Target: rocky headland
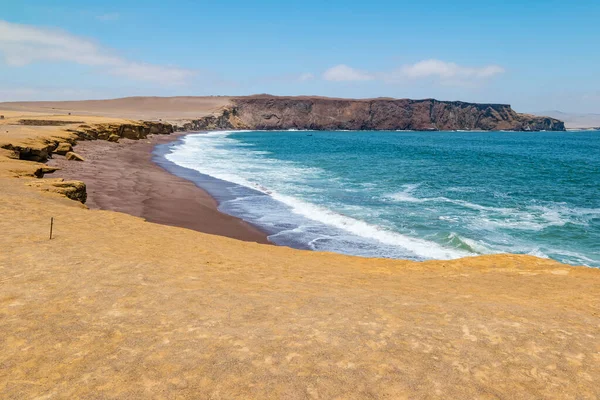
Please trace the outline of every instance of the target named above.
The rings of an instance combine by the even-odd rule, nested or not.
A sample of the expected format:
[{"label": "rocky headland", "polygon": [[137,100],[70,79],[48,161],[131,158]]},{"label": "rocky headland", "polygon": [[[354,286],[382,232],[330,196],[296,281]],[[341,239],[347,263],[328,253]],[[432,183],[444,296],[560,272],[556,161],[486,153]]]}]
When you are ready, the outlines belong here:
[{"label": "rocky headland", "polygon": [[211,115],[190,121],[181,125],[180,130],[239,129],[274,130],[301,129],[316,130],[415,130],[419,131],[460,130],[564,131],[565,127],[562,121],[552,118],[517,113],[507,104],[484,104],[442,101],[431,99],[420,100],[380,98],[359,100],[316,97],[280,97],[263,95],[257,96],[230,98],[229,103]]},{"label": "rocky headland", "polygon": [[470,130],[565,131],[565,124],[560,119],[517,113],[507,104],[485,104],[429,99],[419,100],[386,98],[364,99],[348,99],[307,96],[288,97],[265,95],[254,95],[241,97],[214,96],[176,97],[133,97],[107,100],[77,101],[0,103],[0,107],[6,110],[87,116],[91,115],[126,119],[171,123],[180,131],[231,129],[280,130],[295,129],[328,130]]}]

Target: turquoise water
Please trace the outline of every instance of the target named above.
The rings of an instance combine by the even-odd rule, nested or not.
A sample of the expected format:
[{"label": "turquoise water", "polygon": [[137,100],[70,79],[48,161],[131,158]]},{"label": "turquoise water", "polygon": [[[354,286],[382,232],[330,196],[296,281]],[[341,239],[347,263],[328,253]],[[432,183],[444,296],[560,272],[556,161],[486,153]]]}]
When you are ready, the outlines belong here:
[{"label": "turquoise water", "polygon": [[359,255],[416,259],[447,259],[470,255],[509,252],[547,257],[575,265],[600,266],[600,132],[329,132],[317,131],[249,132],[244,131],[189,135],[170,148],[166,158],[177,165],[235,184],[227,187],[231,196],[224,196],[220,206],[223,211],[242,217],[271,233],[271,240],[280,244]]}]

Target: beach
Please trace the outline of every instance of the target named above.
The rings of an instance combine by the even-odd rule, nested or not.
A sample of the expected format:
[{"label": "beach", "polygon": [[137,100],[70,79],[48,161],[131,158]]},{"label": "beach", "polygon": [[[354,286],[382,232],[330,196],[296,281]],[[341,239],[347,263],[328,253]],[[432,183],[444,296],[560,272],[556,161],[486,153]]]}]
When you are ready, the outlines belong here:
[{"label": "beach", "polygon": [[92,209],[98,209],[122,212],[145,219],[151,222],[191,229],[201,232],[229,237],[236,239],[261,243],[269,243],[266,234],[241,220],[218,211],[218,204],[210,195],[190,181],[178,177],[167,172],[152,161],[152,151],[156,145],[177,140],[177,135],[154,135],[145,140],[139,141],[124,139],[119,143],[98,140],[81,142],[75,150],[87,160],[81,163],[73,163],[56,154],[48,164],[62,169],[49,177],[59,177],[71,180],[80,180],[86,182],[88,195],[86,205]]},{"label": "beach", "polygon": [[[117,144],[102,140],[84,141],[74,134],[84,125],[99,132],[145,132],[161,126],[111,115],[42,110],[0,110],[0,203],[0,398],[215,398],[299,399],[424,398],[594,399],[599,397],[600,357],[600,269],[576,267],[534,256],[503,254],[421,262],[360,257],[266,245],[266,236],[238,219],[219,213],[213,200],[192,183],[167,173],[151,161],[153,146],[176,139],[169,134],[131,140],[120,138]],[[48,164],[36,161],[68,140],[85,161],[67,161],[55,155]],[[88,207],[80,203],[81,180],[88,186]],[[25,119],[39,121],[26,126],[18,121]],[[48,235],[53,217],[53,239]]]}]

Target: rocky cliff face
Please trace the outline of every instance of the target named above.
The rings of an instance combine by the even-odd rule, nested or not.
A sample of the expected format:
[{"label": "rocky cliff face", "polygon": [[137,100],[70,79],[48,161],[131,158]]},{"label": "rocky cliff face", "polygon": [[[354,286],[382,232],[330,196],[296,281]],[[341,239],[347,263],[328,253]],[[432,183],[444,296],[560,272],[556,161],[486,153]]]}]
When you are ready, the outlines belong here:
[{"label": "rocky cliff face", "polygon": [[248,124],[244,122],[237,116],[238,110],[236,106],[233,106],[223,109],[221,113],[186,122],[177,129],[183,131],[218,130],[231,129],[260,129],[258,128],[250,128]]},{"label": "rocky cliff face", "polygon": [[[141,122],[126,124],[121,123],[115,124],[96,124],[92,126],[86,125],[80,125],[75,129],[66,129],[66,131],[74,134],[78,139],[70,139],[70,143],[63,143],[59,140],[47,140],[39,141],[29,146],[17,145],[13,145],[12,143],[0,144],[0,148],[12,151],[11,157],[19,159],[40,162],[45,162],[54,153],[65,155],[66,152],[61,151],[61,145],[70,144],[74,144],[78,140],[105,140],[116,141],[120,138],[125,138],[135,140],[143,139],[152,134],[170,134],[174,132],[174,126],[168,123],[150,122]],[[27,120],[20,120],[21,125],[50,126],[64,125],[63,121]]]},{"label": "rocky cliff face", "polygon": [[[83,158],[72,152],[72,148],[78,140],[100,140],[117,141],[121,138],[137,140],[143,139],[152,134],[171,134],[174,130],[174,126],[168,123],[154,122],[111,123],[86,125],[81,121],[65,121],[34,119],[17,121],[19,125],[36,126],[70,126],[63,131],[71,133],[71,135],[43,136],[23,143],[18,141],[12,142],[0,143],[0,160],[24,160],[39,163],[46,162],[53,154],[64,155],[67,159],[83,161]],[[27,183],[30,187],[35,187],[42,191],[62,194],[68,198],[84,203],[87,198],[86,186],[84,182],[76,181],[67,181],[60,179],[38,179]],[[27,168],[20,172],[14,172],[14,176],[42,178],[46,175],[59,169],[38,163],[36,168]]]},{"label": "rocky cliff face", "polygon": [[420,100],[398,99],[379,99],[357,100],[310,97],[288,97],[254,96],[250,97],[233,98],[231,105],[220,114],[193,121],[182,128],[189,130],[220,129],[246,129],[269,130],[292,129],[335,130],[511,130],[517,131],[564,130],[564,123],[556,119],[516,113],[509,105],[437,101],[433,99]]},{"label": "rocky cliff face", "polygon": [[91,127],[87,125],[81,125],[76,129],[70,129],[69,131],[76,134],[80,139],[87,140],[108,140],[112,136],[119,138],[125,138],[135,140],[143,139],[152,134],[170,134],[174,132],[174,128],[171,124],[154,122],[140,122],[142,123],[121,124],[123,123],[113,124],[97,124]]}]

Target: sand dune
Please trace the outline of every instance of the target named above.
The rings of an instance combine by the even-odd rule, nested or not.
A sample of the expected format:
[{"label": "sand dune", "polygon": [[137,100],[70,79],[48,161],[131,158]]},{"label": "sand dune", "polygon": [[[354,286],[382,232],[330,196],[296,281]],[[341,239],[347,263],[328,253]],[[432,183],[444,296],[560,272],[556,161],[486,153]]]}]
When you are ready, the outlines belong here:
[{"label": "sand dune", "polygon": [[229,103],[229,97],[221,96],[209,96],[205,97],[133,97],[103,100],[71,101],[10,102],[0,104],[0,109],[5,110],[31,112],[63,115],[68,113],[95,116],[101,116],[132,119],[157,120],[158,119],[173,120],[203,117],[212,113]]}]

